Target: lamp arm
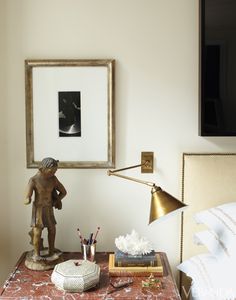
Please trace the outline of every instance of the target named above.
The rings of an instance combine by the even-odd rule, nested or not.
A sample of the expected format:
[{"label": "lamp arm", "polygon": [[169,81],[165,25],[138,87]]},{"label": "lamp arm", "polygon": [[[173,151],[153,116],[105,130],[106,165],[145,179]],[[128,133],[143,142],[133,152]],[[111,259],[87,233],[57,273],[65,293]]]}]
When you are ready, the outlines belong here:
[{"label": "lamp arm", "polygon": [[[139,167],[146,166],[150,165],[149,161],[144,161],[146,162],[136,165],[132,166],[119,169],[111,170],[113,171],[109,170],[110,173],[115,173],[122,171],[131,169]],[[112,174],[108,174],[110,175]]]},{"label": "lamp arm", "polygon": [[[155,185],[155,183],[150,182],[141,180],[131,177],[115,173],[115,172],[123,170],[124,169],[118,169],[120,170],[116,170],[114,171],[108,170],[108,175],[111,176],[115,176],[125,179],[133,181],[139,183],[152,187],[156,186]],[[140,166],[139,164],[138,166]],[[136,167],[135,165],[134,167]],[[130,168],[132,168],[131,166]]]}]

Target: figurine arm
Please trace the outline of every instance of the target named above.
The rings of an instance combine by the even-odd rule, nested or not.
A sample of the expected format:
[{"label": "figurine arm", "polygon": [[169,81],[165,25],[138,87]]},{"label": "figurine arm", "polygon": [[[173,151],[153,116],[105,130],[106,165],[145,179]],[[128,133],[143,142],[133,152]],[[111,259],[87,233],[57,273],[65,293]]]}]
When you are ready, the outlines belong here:
[{"label": "figurine arm", "polygon": [[26,189],[26,196],[24,202],[25,205],[27,205],[31,203],[31,199],[34,189],[34,183],[32,179],[30,179],[28,185]]},{"label": "figurine arm", "polygon": [[[54,202],[53,206],[57,209],[62,209],[62,204],[61,200],[65,197],[67,193],[64,187],[56,177],[55,193],[53,193],[54,197]],[[57,192],[58,190],[59,194]]]},{"label": "figurine arm", "polygon": [[67,192],[65,188],[61,182],[57,179],[56,180],[56,187],[55,187],[58,192],[59,190],[58,199],[60,201],[66,196]]}]

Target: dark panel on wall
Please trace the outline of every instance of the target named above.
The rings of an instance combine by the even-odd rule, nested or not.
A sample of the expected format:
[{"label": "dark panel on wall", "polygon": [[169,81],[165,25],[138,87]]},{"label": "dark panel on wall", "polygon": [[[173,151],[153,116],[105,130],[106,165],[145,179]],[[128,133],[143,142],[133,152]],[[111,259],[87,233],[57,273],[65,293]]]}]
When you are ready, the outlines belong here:
[{"label": "dark panel on wall", "polygon": [[205,136],[236,136],[236,0],[200,0],[200,30],[201,34],[200,43],[200,135]]}]

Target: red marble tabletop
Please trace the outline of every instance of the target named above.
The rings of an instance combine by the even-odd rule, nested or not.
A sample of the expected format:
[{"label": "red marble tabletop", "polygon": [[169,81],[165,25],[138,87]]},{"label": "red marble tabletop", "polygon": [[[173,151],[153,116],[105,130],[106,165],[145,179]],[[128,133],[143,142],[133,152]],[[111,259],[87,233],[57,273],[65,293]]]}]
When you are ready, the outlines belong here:
[{"label": "red marble tabletop", "polygon": [[[101,269],[100,282],[98,286],[82,293],[69,293],[58,289],[51,281],[52,270],[48,271],[33,271],[26,268],[24,264],[24,261],[26,253],[23,254],[19,260],[15,268],[4,285],[0,290],[0,299],[17,299],[26,300],[37,299],[41,300],[60,299],[66,300],[81,299],[85,300],[90,299],[98,300],[102,299],[107,300],[119,299],[130,300],[136,299],[139,300],[144,299],[149,300],[153,299],[164,300],[181,300],[177,287],[171,273],[170,267],[165,253],[160,253],[160,254],[164,268],[164,276],[160,277],[162,281],[162,289],[159,291],[148,288],[144,289],[141,288],[141,281],[147,278],[143,277],[132,277],[133,281],[133,284],[109,294],[107,292],[111,289],[110,280],[117,280],[116,276],[111,278],[110,279],[108,269],[108,259],[109,253],[105,252],[96,253],[96,261],[99,265]],[[69,252],[63,252],[64,260],[73,259],[81,259],[81,253]],[[126,278],[122,277],[122,281]]]}]

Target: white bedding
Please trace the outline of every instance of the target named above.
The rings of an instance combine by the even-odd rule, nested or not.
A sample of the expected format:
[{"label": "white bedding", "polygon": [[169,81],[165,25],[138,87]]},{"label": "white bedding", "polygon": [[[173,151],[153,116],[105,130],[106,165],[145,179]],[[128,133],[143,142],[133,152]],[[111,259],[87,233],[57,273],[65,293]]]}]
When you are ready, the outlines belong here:
[{"label": "white bedding", "polygon": [[201,300],[233,300],[236,296],[235,275],[235,265],[231,263],[231,261],[221,263],[223,262],[218,261],[216,257],[209,253],[205,253],[194,256],[180,264],[177,268],[193,279],[192,280],[191,293],[194,298],[198,298]]}]

